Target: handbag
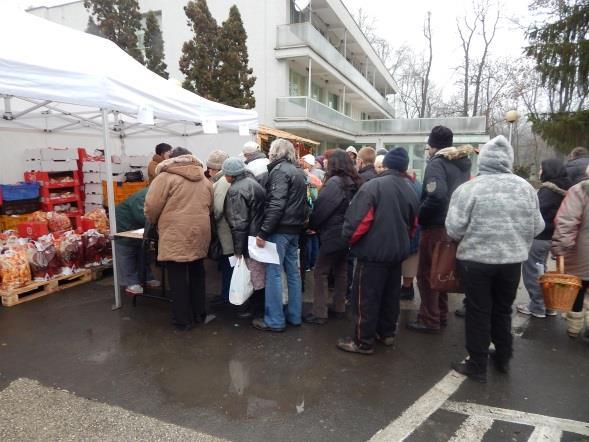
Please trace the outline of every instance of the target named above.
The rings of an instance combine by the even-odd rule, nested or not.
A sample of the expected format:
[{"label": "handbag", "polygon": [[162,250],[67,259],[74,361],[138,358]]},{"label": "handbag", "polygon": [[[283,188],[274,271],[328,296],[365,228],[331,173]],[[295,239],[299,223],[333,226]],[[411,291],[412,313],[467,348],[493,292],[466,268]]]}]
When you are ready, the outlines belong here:
[{"label": "handbag", "polygon": [[238,259],[233,271],[229,292],[229,300],[232,305],[241,305],[245,303],[253,293],[254,291],[253,285],[251,281],[251,274],[248,268],[244,256]]},{"label": "handbag", "polygon": [[431,267],[429,275],[429,280],[431,289],[439,292],[464,293],[461,282],[457,275],[456,262],[457,243],[452,241],[437,241],[434,246],[432,256]]}]

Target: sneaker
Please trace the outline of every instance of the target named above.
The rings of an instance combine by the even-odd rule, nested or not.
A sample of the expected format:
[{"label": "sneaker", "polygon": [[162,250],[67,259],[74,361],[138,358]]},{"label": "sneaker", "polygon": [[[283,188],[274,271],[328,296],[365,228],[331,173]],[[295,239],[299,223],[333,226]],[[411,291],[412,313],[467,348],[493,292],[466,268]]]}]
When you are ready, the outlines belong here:
[{"label": "sneaker", "polygon": [[136,284],[126,287],[125,292],[130,295],[139,295],[144,293],[143,287],[142,286],[138,284]]},{"label": "sneaker", "polygon": [[363,348],[357,345],[354,340],[350,336],[345,338],[340,338],[336,345],[338,349],[348,352],[361,354],[365,355],[369,355],[374,353],[374,348]]},{"label": "sneaker", "polygon": [[545,313],[547,317],[553,317],[558,315],[557,311],[548,309],[547,310],[546,308]]},{"label": "sneaker", "polygon": [[412,284],[410,287],[406,287],[402,286],[401,288],[400,295],[400,299],[403,300],[413,300],[415,295],[414,292],[414,288]]},{"label": "sneaker", "polygon": [[537,313],[533,312],[529,309],[528,305],[524,304],[521,304],[517,305],[517,311],[522,314],[527,315],[532,315],[533,317],[540,318],[546,318],[546,315],[544,314]]},{"label": "sneaker", "polygon": [[406,328],[410,330],[422,333],[432,334],[436,334],[440,333],[440,329],[432,328],[427,326],[417,319],[416,321],[411,321],[406,324]]},{"label": "sneaker", "polygon": [[455,371],[472,379],[481,383],[487,383],[486,369],[481,369],[476,366],[471,361],[467,360],[468,361],[457,363],[452,363],[451,366]]},{"label": "sneaker", "polygon": [[495,350],[491,350],[490,352],[489,350],[489,357],[493,363],[494,366],[496,370],[500,372],[505,374],[509,373],[509,359],[505,360],[507,359],[498,358],[497,354]]}]

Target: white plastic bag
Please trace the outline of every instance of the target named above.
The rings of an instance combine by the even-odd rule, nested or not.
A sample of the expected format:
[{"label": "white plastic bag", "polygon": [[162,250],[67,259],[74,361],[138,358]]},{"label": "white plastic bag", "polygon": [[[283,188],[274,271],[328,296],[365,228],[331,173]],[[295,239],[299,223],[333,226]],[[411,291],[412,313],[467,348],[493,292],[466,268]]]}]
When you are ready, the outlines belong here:
[{"label": "white plastic bag", "polygon": [[229,296],[230,303],[234,305],[241,305],[247,301],[252,294],[254,290],[251,280],[251,275],[244,258],[242,257],[238,259],[233,271],[230,285]]}]

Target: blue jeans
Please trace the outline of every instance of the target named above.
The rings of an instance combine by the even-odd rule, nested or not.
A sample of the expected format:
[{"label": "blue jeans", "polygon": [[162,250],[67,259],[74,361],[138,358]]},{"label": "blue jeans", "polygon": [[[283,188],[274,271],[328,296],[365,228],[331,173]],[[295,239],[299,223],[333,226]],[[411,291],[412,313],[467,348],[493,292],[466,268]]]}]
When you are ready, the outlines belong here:
[{"label": "blue jeans", "polygon": [[530,302],[527,306],[532,313],[545,314],[545,308],[543,294],[538,279],[541,273],[546,271],[546,264],[550,250],[551,240],[540,240],[534,239],[530,249],[528,259],[523,263],[522,270],[523,280],[530,297]]},{"label": "blue jeans", "polygon": [[319,238],[317,234],[312,235],[307,235],[307,260],[306,265],[307,269],[306,270],[314,268],[319,254],[319,250],[320,246],[319,242]]},{"label": "blue jeans", "polygon": [[[264,321],[266,325],[272,328],[284,328],[287,321],[295,326],[301,324],[302,306],[301,283],[300,271],[298,264],[298,251],[299,235],[291,234],[272,234],[267,241],[276,243],[281,265],[271,264],[267,264],[266,275],[265,306],[265,312]],[[281,272],[283,268],[286,273],[288,288],[288,304],[285,309],[283,305]]]}]

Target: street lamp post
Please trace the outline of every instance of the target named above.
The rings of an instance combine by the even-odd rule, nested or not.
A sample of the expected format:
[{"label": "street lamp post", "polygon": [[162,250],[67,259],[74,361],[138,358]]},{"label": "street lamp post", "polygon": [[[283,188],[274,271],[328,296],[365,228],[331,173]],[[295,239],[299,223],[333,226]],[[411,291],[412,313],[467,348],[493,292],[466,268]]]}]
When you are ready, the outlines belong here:
[{"label": "street lamp post", "polygon": [[519,119],[519,115],[517,111],[515,110],[511,110],[505,113],[505,119],[509,124],[509,141],[511,145],[513,124]]}]

